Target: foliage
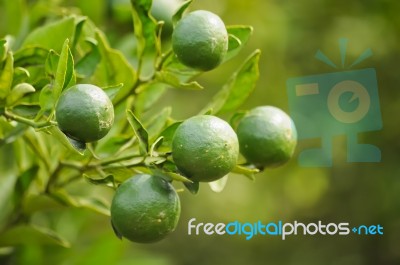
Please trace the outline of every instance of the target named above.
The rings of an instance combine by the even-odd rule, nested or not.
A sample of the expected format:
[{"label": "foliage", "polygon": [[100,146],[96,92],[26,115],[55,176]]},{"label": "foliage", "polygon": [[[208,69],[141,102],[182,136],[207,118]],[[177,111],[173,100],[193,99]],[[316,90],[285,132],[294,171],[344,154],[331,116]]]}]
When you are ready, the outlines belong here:
[{"label": "foliage", "polygon": [[[25,239],[20,235],[29,235],[29,241],[40,243],[53,243],[63,246],[69,246],[68,241],[49,228],[33,224],[30,216],[54,204],[89,209],[108,216],[110,202],[92,195],[88,192],[76,195],[69,187],[83,178],[91,184],[115,188],[122,182],[136,173],[151,173],[172,181],[183,182],[190,192],[197,193],[200,187],[178,171],[171,157],[171,140],[175,130],[180,123],[171,116],[171,107],[159,108],[156,101],[169,89],[200,90],[204,88],[194,79],[202,73],[182,65],[168,46],[164,47],[161,37],[162,25],[155,20],[150,13],[152,1],[148,0],[131,1],[136,53],[129,59],[120,51],[111,46],[104,32],[87,17],[75,14],[66,10],[63,14],[49,17],[43,16],[47,23],[38,25],[26,35],[7,35],[0,40],[0,169],[3,175],[2,191],[6,199],[0,201],[3,210],[0,216],[0,245],[5,246],[22,243]],[[116,123],[109,134],[103,139],[95,143],[84,144],[71,139],[60,131],[55,120],[55,108],[62,92],[74,84],[90,83],[101,87],[112,100],[115,110]],[[221,90],[199,113],[217,114],[232,113],[240,107],[253,90],[259,76],[258,65],[260,50],[255,50],[231,76]],[[226,60],[234,58],[247,42],[252,32],[251,26],[236,25],[227,27],[229,35],[229,45]],[[183,2],[173,19],[177,23],[192,1]],[[256,171],[239,165],[237,173],[252,177]],[[226,177],[220,181],[209,185],[214,191],[221,191],[226,183]],[[37,15],[32,11],[31,16]]]}]

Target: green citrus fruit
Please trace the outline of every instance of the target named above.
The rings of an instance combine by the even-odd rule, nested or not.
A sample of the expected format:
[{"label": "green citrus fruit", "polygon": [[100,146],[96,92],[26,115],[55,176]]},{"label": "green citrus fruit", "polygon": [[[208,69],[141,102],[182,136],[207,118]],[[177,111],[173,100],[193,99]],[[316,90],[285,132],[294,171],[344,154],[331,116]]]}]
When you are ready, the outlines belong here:
[{"label": "green citrus fruit", "polygon": [[112,127],[114,119],[114,112],[113,105],[106,93],[100,88],[96,86],[88,84],[80,84],[71,87],[63,92],[60,97],[56,107],[56,120],[61,131],[71,138],[84,143],[96,141],[104,137]]},{"label": "green citrus fruit", "polygon": [[215,14],[208,11],[199,10],[190,13],[184,17],[177,23],[172,36],[172,42],[173,50],[177,56],[178,60],[183,64],[192,68],[207,71],[215,68],[221,63],[227,52],[228,46],[228,33],[222,20]]},{"label": "green citrus fruit", "polygon": [[250,111],[240,122],[237,128],[237,133],[239,141],[240,149],[241,154],[250,162],[259,167],[270,167],[282,165],[288,161],[293,155],[297,142],[297,133],[293,122],[287,114],[278,108],[271,106],[261,106]]},{"label": "green citrus fruit", "polygon": [[159,177],[143,174],[139,174],[123,182],[117,189],[111,204],[111,220],[114,228],[118,234],[134,242],[143,243],[149,243],[159,241],[175,230],[180,214],[180,202],[179,197],[171,184],[165,180]]},{"label": "green citrus fruit", "polygon": [[223,120],[217,117],[208,115],[200,115],[188,119],[179,126],[176,131],[172,141],[172,151],[173,159],[176,165],[181,172],[192,180],[203,182],[208,182],[216,180],[228,174],[236,165],[239,152],[238,140],[236,134],[229,124]]}]

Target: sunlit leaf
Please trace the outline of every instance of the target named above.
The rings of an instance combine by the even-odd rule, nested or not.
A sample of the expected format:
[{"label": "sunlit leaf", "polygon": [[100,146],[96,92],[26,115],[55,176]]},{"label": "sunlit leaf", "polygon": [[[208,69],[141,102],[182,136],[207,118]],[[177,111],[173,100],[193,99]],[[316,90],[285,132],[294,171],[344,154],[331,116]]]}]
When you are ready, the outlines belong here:
[{"label": "sunlit leaf", "polygon": [[70,82],[75,83],[74,78],[74,64],[73,57],[71,51],[69,47],[69,41],[70,40],[66,39],[63,46],[58,63],[57,68],[55,79],[55,84],[53,90],[53,97],[54,103],[56,103],[61,93],[70,83]]},{"label": "sunlit leaf", "polygon": [[224,61],[226,61],[232,58],[238,54],[247,43],[251,36],[254,29],[250,26],[242,25],[230,25],[226,27],[229,35],[229,40],[228,51],[224,59]]},{"label": "sunlit leaf", "polygon": [[203,113],[212,109],[215,114],[227,112],[232,111],[236,109],[244,103],[244,102],[253,91],[256,85],[256,83],[259,77],[259,71],[258,64],[260,56],[260,50],[255,50],[257,51],[253,52],[239,69],[238,71],[233,74],[221,90],[215,95],[211,101],[200,113]]},{"label": "sunlit leaf", "polygon": [[133,113],[132,111],[128,110],[127,111],[127,118],[129,122],[135,133],[135,134],[139,141],[139,149],[142,155],[143,154],[147,154],[149,150],[149,140],[148,133],[142,124],[138,119]]},{"label": "sunlit leaf", "polygon": [[100,31],[96,31],[96,39],[98,43],[99,51],[101,55],[101,60],[97,67],[95,72],[93,76],[94,83],[101,87],[105,87],[113,85],[122,83],[124,85],[117,93],[113,99],[114,104],[120,103],[122,101],[132,93],[132,89],[137,80],[137,75],[135,71],[120,51],[111,48],[108,43],[104,34]]},{"label": "sunlit leaf", "polygon": [[135,113],[139,114],[148,110],[161,98],[164,94],[166,90],[166,85],[161,83],[159,83],[149,82],[139,87],[137,92],[138,94],[135,103],[134,108],[135,106]]},{"label": "sunlit leaf", "polygon": [[23,67],[35,65],[43,65],[45,62],[49,52],[49,50],[41,47],[26,47],[15,52],[14,57],[15,63],[14,61],[15,66],[19,66]]},{"label": "sunlit leaf", "polygon": [[152,140],[158,136],[165,127],[170,117],[172,111],[171,107],[166,107],[163,109],[158,113],[157,113],[151,118],[146,123],[146,128],[149,135],[149,139]]},{"label": "sunlit leaf", "polygon": [[200,90],[204,88],[196,81],[188,82],[181,82],[177,76],[169,72],[166,71],[156,72],[156,79],[157,81],[165,83],[172,86],[174,88],[186,89],[191,90]]},{"label": "sunlit leaf", "polygon": [[0,39],[0,63],[4,60],[6,59],[8,51],[7,46],[7,40],[5,39]]},{"label": "sunlit leaf", "polygon": [[6,104],[8,106],[12,106],[16,104],[22,98],[26,95],[26,94],[35,92],[35,88],[31,85],[27,83],[22,83],[20,84],[19,84],[14,87],[13,88],[8,96],[7,95]]},{"label": "sunlit leaf", "polygon": [[53,49],[60,53],[66,39],[72,39],[75,33],[75,17],[67,17],[60,20],[47,24],[32,31],[26,38],[21,48],[36,46],[48,49],[48,50]]},{"label": "sunlit leaf", "polygon": [[13,69],[14,63],[13,55],[10,51],[7,55],[4,65],[3,69],[0,69],[0,100],[6,98],[10,91],[13,79],[14,67]]},{"label": "sunlit leaf", "polygon": [[192,2],[194,0],[188,0],[181,4],[181,5],[177,10],[173,16],[172,19],[174,26],[175,26],[180,19],[181,19],[184,13],[188,8]]},{"label": "sunlit leaf", "polygon": [[[20,83],[27,82],[27,81],[30,76],[30,74],[28,70],[24,68],[20,67],[15,67],[14,70],[13,80],[12,87]],[[15,65],[15,62],[14,63]]]},{"label": "sunlit leaf", "polygon": [[228,179],[228,175],[225,176],[217,180],[208,183],[212,191],[218,193],[223,191],[227,183]]},{"label": "sunlit leaf", "polygon": [[259,173],[260,171],[259,169],[251,167],[247,167],[239,165],[236,165],[232,172],[237,174],[241,174],[245,176],[251,180],[254,180],[255,178],[255,174]]},{"label": "sunlit leaf", "polygon": [[71,244],[64,238],[51,229],[34,225],[27,225],[23,224],[21,225],[15,226],[9,229],[2,234],[0,238],[0,246],[11,246],[23,244],[30,244],[34,245],[41,244],[53,244],[68,248]]}]

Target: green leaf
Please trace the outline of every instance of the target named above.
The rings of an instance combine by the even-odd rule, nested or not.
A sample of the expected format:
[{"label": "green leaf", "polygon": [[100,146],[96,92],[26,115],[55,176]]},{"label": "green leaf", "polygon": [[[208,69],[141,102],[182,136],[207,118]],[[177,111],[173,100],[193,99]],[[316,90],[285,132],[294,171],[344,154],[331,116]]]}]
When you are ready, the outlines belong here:
[{"label": "green leaf", "polygon": [[51,84],[49,84],[42,88],[41,92],[40,90],[39,100],[40,108],[41,108],[36,118],[37,119],[38,119],[43,115],[50,112],[53,108],[54,104],[53,97],[53,85]]},{"label": "green leaf", "polygon": [[8,96],[7,95],[6,104],[8,106],[12,106],[17,104],[19,100],[25,96],[26,94],[35,92],[35,88],[31,85],[27,83],[22,83],[20,84],[19,84],[14,87],[13,88]]},{"label": "green leaf", "polygon": [[203,113],[212,109],[213,113],[216,114],[232,111],[240,107],[252,92],[254,90],[257,81],[259,77],[259,71],[258,64],[260,56],[260,50],[255,50],[257,51],[253,52],[239,69],[238,71],[234,73],[220,91],[215,95],[211,101],[200,113]]},{"label": "green leaf", "polygon": [[228,51],[224,59],[224,61],[226,61],[232,58],[238,54],[247,43],[251,36],[254,29],[250,26],[240,25],[229,25],[231,26],[227,26],[227,31],[229,35],[229,40]]},{"label": "green leaf", "polygon": [[[150,12],[152,1],[150,0],[131,0],[132,7],[132,12],[134,31],[135,36],[137,40],[137,54],[140,62],[143,56],[146,52],[153,52],[158,50],[157,43],[157,21],[151,17]],[[139,64],[139,69],[140,67],[140,63]]]},{"label": "green leaf", "polygon": [[233,168],[232,173],[240,174],[245,176],[251,180],[255,181],[255,174],[259,173],[260,171],[259,169],[251,167],[247,167],[239,165],[236,165],[234,169]]},{"label": "green leaf", "polygon": [[183,183],[184,185],[190,193],[195,194],[197,194],[199,190],[199,182],[185,182]]},{"label": "green leaf", "polygon": [[158,138],[157,138],[151,146],[150,149],[150,156],[152,157],[157,156],[157,151],[158,147],[160,147],[163,141],[163,137],[162,136]]},{"label": "green leaf", "polygon": [[69,39],[66,39],[63,46],[58,63],[57,68],[55,79],[55,84],[53,90],[53,106],[57,102],[61,92],[70,84],[71,80],[73,84],[75,83],[74,76],[74,64],[73,57],[71,51],[69,47]]},{"label": "green leaf", "polygon": [[80,208],[84,208],[89,209],[103,215],[110,216],[109,207],[108,205],[107,205],[102,201],[96,198],[90,197],[83,197],[73,196],[69,194],[65,191],[60,189],[50,194],[53,198],[62,204],[69,206]]},{"label": "green leaf", "polygon": [[15,66],[19,66],[24,67],[28,66],[43,65],[45,62],[49,52],[49,50],[41,47],[26,47],[15,52],[14,56],[15,62]]},{"label": "green leaf", "polygon": [[225,175],[225,176],[215,181],[211,182],[208,183],[212,191],[213,191],[217,193],[222,192],[226,185],[228,180],[228,175]]},{"label": "green leaf", "polygon": [[30,186],[33,180],[35,179],[39,169],[38,165],[33,165],[33,166],[21,173],[16,181],[14,191],[15,191],[14,195],[15,201],[15,205],[18,205],[23,196]]},{"label": "green leaf", "polygon": [[152,174],[152,175],[164,178],[165,179],[168,181],[172,181],[173,180],[185,183],[193,183],[193,182],[184,176],[178,173],[166,171],[163,171],[157,168],[151,168]]},{"label": "green leaf", "polygon": [[111,187],[116,187],[113,175],[109,175],[104,178],[95,178],[91,176],[84,174],[83,175],[83,176],[86,180],[92,184],[97,185],[103,185]]},{"label": "green leaf", "polygon": [[97,67],[92,79],[94,83],[101,87],[113,86],[113,85],[122,83],[124,86],[118,91],[113,100],[114,104],[118,103],[122,101],[132,93],[132,89],[137,81],[137,75],[135,71],[120,51],[112,49],[109,45],[104,34],[100,31],[96,31],[96,39],[98,43],[98,48],[101,55],[101,60]]},{"label": "green leaf", "polygon": [[119,90],[120,92],[121,88],[123,88],[124,85],[122,83],[118,84],[105,87],[101,87],[111,100],[113,100],[118,92]]},{"label": "green leaf", "polygon": [[75,33],[75,17],[67,17],[52,23],[46,24],[44,26],[37,28],[28,35],[23,43],[22,48],[36,46],[44,48],[48,50],[53,49],[58,52],[61,50],[65,43],[63,42],[67,39],[72,39]]},{"label": "green leaf", "polygon": [[[30,74],[28,70],[24,68],[20,67],[15,67],[14,69],[13,80],[12,87],[20,83],[26,82],[26,81],[30,76]],[[15,65],[15,62],[14,63]]]},{"label": "green leaf", "polygon": [[165,93],[166,89],[166,85],[161,83],[152,82],[148,82],[139,87],[136,91],[136,93],[138,93],[135,103],[134,108],[135,106],[135,113],[140,114],[150,109],[162,96]]},{"label": "green leaf", "polygon": [[37,115],[41,108],[40,107],[37,103],[22,103],[18,105],[13,107],[13,113],[17,115],[25,117],[30,119],[34,119]]},{"label": "green leaf", "polygon": [[83,155],[85,150],[86,150],[86,146],[85,144],[72,139],[68,137],[62,132],[60,130],[57,126],[54,126],[47,128],[43,131],[50,134],[53,136],[63,144],[68,150],[72,151],[77,154],[82,155]]},{"label": "green leaf", "polygon": [[53,244],[68,248],[70,247],[70,243],[63,237],[52,230],[48,228],[34,225],[19,225],[11,228],[7,230],[1,235],[0,240],[0,246],[11,246],[23,244],[30,244],[34,245],[41,244]]},{"label": "green leaf", "polygon": [[172,140],[174,136],[176,130],[182,122],[175,122],[162,131],[159,136],[162,137],[163,137],[163,141],[161,145],[158,149],[161,152],[169,153],[172,149]]},{"label": "green leaf", "polygon": [[237,127],[241,119],[246,115],[247,111],[240,111],[235,113],[234,114],[231,118],[230,117],[229,123],[234,130],[236,130]]},{"label": "green leaf", "polygon": [[8,52],[4,65],[3,69],[0,69],[1,70],[0,75],[0,100],[6,98],[10,91],[13,80],[14,67],[13,69],[14,63],[13,54],[10,52]]},{"label": "green leaf", "polygon": [[91,50],[85,54],[85,56],[76,63],[76,65],[75,69],[78,75],[79,75],[83,78],[92,76],[95,72],[97,65],[100,63],[101,59],[101,55],[98,47],[94,40],[92,41],[88,40],[87,43],[91,46]]},{"label": "green leaf", "polygon": [[172,18],[173,23],[174,27],[182,17],[184,13],[188,8],[193,1],[194,0],[190,0],[186,1],[179,7],[175,13]]},{"label": "green leaf", "polygon": [[126,115],[127,113],[127,118],[129,122],[135,133],[135,134],[139,141],[139,149],[141,154],[143,155],[148,153],[149,149],[149,142],[148,133],[136,116],[134,115],[132,111],[128,110],[127,109]]},{"label": "green leaf", "polygon": [[80,16],[75,19],[75,30],[74,35],[72,39],[72,43],[71,48],[72,50],[76,50],[75,49],[78,43],[80,37],[83,30],[83,27],[88,18],[86,17]]},{"label": "green leaf", "polygon": [[47,57],[45,64],[45,71],[47,75],[54,79],[56,75],[60,57],[54,50],[50,50]]},{"label": "green leaf", "polygon": [[149,137],[150,140],[154,140],[161,132],[165,127],[170,117],[172,111],[171,107],[166,107],[163,109],[158,113],[157,113],[151,118],[146,122],[146,126]]},{"label": "green leaf", "polygon": [[1,39],[0,42],[0,63],[4,60],[6,59],[8,51],[7,44],[7,40],[5,39]]},{"label": "green leaf", "polygon": [[166,71],[156,72],[156,80],[164,83],[170,85],[175,88],[185,89],[194,90],[202,90],[203,88],[199,83],[195,81],[189,82],[181,82],[179,78],[175,75],[169,72]]}]

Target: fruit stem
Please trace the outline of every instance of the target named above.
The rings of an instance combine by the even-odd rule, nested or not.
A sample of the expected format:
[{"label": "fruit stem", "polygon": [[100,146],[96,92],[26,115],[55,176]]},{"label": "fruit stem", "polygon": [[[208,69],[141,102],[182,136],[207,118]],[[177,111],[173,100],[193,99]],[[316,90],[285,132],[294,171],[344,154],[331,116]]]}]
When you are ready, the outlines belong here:
[{"label": "fruit stem", "polygon": [[18,122],[23,123],[30,126],[34,128],[40,128],[57,125],[58,124],[54,121],[50,121],[36,122],[32,120],[26,118],[13,113],[7,110],[4,110],[4,113],[1,114],[8,119],[10,119]]}]

